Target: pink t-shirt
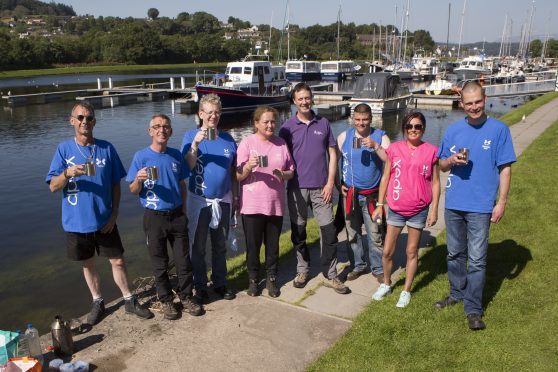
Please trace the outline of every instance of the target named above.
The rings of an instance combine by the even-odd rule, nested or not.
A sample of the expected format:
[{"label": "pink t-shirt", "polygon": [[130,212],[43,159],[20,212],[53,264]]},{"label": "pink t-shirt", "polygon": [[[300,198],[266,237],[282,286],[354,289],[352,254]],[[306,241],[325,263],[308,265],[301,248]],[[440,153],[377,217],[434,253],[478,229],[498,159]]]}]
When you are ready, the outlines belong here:
[{"label": "pink t-shirt", "polygon": [[424,142],[413,150],[408,146],[405,140],[391,144],[386,151],[391,163],[390,177],[387,190],[387,202],[389,206],[393,211],[405,216],[411,216],[419,212],[430,204],[432,200],[432,170],[437,161],[436,153],[438,148],[431,144]]},{"label": "pink t-shirt", "polygon": [[264,168],[258,166],[249,174],[247,178],[240,183],[241,188],[240,211],[243,214],[262,214],[270,216],[282,216],[285,202],[285,190],[284,181],[279,179],[271,173],[274,169],[287,170],[294,170],[294,164],[285,142],[281,137],[274,136],[268,141],[260,139],[256,134],[252,134],[241,141],[237,151],[237,166],[242,166],[247,163],[251,154],[262,155],[267,155],[268,159],[268,166]]}]

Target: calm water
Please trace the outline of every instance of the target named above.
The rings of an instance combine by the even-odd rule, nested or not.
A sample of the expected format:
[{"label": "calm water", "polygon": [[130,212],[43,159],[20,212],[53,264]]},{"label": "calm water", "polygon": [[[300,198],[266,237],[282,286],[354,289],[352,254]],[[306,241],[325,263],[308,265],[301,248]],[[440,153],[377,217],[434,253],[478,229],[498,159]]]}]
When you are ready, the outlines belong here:
[{"label": "calm water", "polygon": [[[66,259],[64,234],[61,228],[61,193],[51,194],[44,180],[57,144],[73,136],[73,130],[67,121],[73,102],[55,103],[14,107],[0,105],[0,168],[3,174],[0,186],[5,197],[0,218],[2,237],[0,247],[0,329],[13,330],[24,327],[29,321],[45,333],[54,315],[60,314],[68,318],[84,314],[89,310],[90,296],[82,276],[80,265]],[[162,102],[144,103],[97,110],[96,137],[106,139],[114,144],[125,166],[129,166],[134,153],[150,143],[147,133],[148,120],[155,113],[165,113],[173,119],[174,135],[168,144],[179,148],[184,132],[196,126],[196,117],[182,114],[172,100]],[[125,248],[130,278],[152,275],[141,228],[142,209],[136,197],[131,194],[123,181],[123,191],[118,223]],[[437,145],[447,125],[464,115],[460,110],[424,109],[427,125],[425,140]],[[252,132],[249,114],[222,117],[221,128],[230,131],[237,142]],[[392,140],[400,140],[399,125],[403,113],[374,118],[374,126],[384,128]],[[120,295],[112,279],[108,262],[99,258],[98,263],[102,277],[103,295],[109,301]],[[489,103],[494,114],[506,113],[512,105],[521,104],[521,99],[507,100],[493,99]],[[0,82],[1,90],[32,92],[22,85],[22,78]],[[348,127],[348,119],[331,122],[336,135]],[[281,120],[290,117],[292,108],[281,110]],[[52,81],[45,77],[41,83],[46,91]],[[149,80],[166,79],[166,75],[149,76]],[[96,75],[89,78],[89,88],[96,80]],[[148,76],[140,76],[136,80],[145,80]],[[73,81],[68,77],[64,77],[66,83]],[[67,88],[75,89],[75,85]]]}]

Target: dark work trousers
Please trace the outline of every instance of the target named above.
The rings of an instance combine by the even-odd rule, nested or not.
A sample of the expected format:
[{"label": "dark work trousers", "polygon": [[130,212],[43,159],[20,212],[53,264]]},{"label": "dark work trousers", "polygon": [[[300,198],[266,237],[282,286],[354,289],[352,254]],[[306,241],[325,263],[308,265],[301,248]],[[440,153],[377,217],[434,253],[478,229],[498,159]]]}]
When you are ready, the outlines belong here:
[{"label": "dark work trousers", "polygon": [[271,216],[260,214],[241,214],[246,242],[246,253],[247,269],[250,280],[257,280],[260,264],[260,249],[263,241],[265,245],[265,262],[266,276],[277,276],[279,246],[279,242],[282,226],[283,216]]},{"label": "dark work trousers", "polygon": [[156,211],[149,209],[145,210],[143,223],[144,231],[146,235],[147,245],[152,265],[158,298],[162,302],[168,302],[173,300],[173,295],[168,273],[169,263],[169,257],[167,247],[167,242],[169,243],[173,252],[174,259],[178,281],[178,294],[181,300],[192,295],[193,287],[193,280],[192,265],[188,250],[189,242],[187,226],[187,219],[182,210],[182,206],[171,211]]}]

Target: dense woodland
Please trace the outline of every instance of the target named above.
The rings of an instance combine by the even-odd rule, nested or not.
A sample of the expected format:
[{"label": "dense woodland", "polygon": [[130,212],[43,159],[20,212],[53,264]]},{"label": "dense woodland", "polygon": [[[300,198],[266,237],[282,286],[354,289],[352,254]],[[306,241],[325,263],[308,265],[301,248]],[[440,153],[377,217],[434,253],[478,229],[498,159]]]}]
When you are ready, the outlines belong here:
[{"label": "dense woodland", "polygon": [[[272,55],[283,60],[287,57],[287,30],[272,28],[271,33],[269,25],[258,25],[259,36],[243,40],[236,38],[237,30],[253,26],[248,22],[232,17],[227,20],[229,27],[223,27],[217,18],[206,12],[180,13],[174,18],[160,17],[157,8],[146,9],[146,19],[108,17],[76,16],[72,6],[29,0],[0,0],[0,13],[3,21],[0,25],[0,68],[7,69],[34,68],[75,64],[145,64],[207,62],[236,60],[243,57],[250,51],[254,52],[257,41],[264,43],[262,49],[269,49]],[[322,60],[337,59],[337,22],[329,25],[315,25],[304,28],[292,24],[289,28],[291,58],[300,58],[305,55],[309,58]],[[340,57],[364,61],[379,57],[379,52],[393,54],[393,47],[384,44],[364,46],[357,39],[357,34],[380,35],[394,35],[401,39],[400,31],[394,26],[389,25],[342,23],[340,29]],[[414,50],[421,48],[427,53],[435,51],[438,47],[427,30],[417,30],[407,34],[407,57],[411,56]],[[547,56],[558,56],[558,41],[550,40]],[[542,42],[536,39],[531,45],[532,55],[537,56],[541,54]],[[31,17],[39,18],[44,21],[40,26],[30,27],[24,20]],[[485,45],[488,54],[498,54],[499,43]],[[236,35],[227,40],[225,34]],[[481,46],[471,44],[469,48]],[[29,36],[21,37],[26,31]]]}]

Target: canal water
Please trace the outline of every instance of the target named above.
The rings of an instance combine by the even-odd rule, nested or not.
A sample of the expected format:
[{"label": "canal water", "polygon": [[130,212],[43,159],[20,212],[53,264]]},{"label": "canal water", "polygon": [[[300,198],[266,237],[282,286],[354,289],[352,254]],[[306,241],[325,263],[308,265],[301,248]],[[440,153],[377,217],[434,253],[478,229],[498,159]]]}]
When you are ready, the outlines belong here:
[{"label": "canal water", "polygon": [[[61,226],[61,193],[51,194],[44,180],[57,144],[72,137],[73,131],[68,122],[69,114],[74,102],[60,102],[10,107],[3,102],[0,108],[0,166],[3,201],[0,216],[1,235],[0,246],[0,329],[7,330],[23,329],[29,321],[42,332],[46,332],[55,315],[59,314],[67,318],[77,317],[89,311],[91,299],[83,278],[80,265],[66,259],[64,235]],[[171,117],[175,133],[170,140],[170,146],[179,148],[184,132],[196,127],[196,115],[182,114],[174,100],[102,108],[96,111],[95,137],[108,140],[113,143],[126,167],[130,165],[134,152],[150,144],[147,128],[150,117],[156,113],[164,113]],[[143,211],[136,197],[129,192],[126,184],[122,182],[122,198],[118,223],[123,240],[130,279],[152,275],[141,226]],[[87,79],[87,85],[75,77],[44,77],[28,85],[26,79],[0,80],[0,90],[22,93],[34,93],[39,85],[40,90],[52,90],[53,82],[67,89],[95,88],[96,75],[87,77],[81,75],[80,79]],[[430,107],[422,110],[427,120],[425,140],[438,146],[446,126],[464,115],[460,110]],[[238,142],[253,131],[249,113],[222,116],[220,127],[230,132]],[[392,141],[401,139],[400,124],[404,112],[374,117],[373,125],[385,129]],[[103,296],[109,301],[120,296],[110,274],[110,266],[105,259],[96,260],[101,271]],[[523,99],[490,99],[488,104],[492,113],[497,116],[509,111],[511,107],[521,104]],[[118,85],[133,84],[139,81],[159,82],[167,80],[168,75],[135,75],[133,80],[117,77]],[[332,121],[332,127],[336,135],[348,127],[349,119]],[[294,107],[281,109],[281,122],[292,115]],[[239,237],[240,250],[229,255],[242,254],[243,238]],[[350,84],[339,89],[350,89]],[[286,216],[285,227],[289,223]]]}]

